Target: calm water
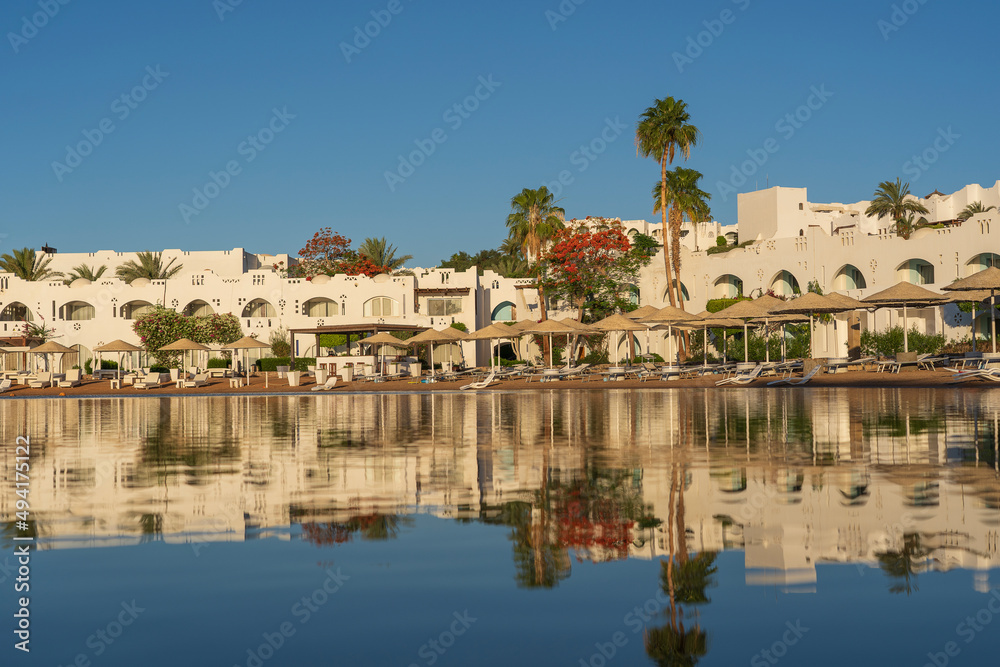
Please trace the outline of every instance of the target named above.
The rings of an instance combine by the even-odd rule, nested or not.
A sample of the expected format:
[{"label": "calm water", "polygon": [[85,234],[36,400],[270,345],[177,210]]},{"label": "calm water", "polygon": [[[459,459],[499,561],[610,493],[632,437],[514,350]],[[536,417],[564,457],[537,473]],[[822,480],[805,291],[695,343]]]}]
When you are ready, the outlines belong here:
[{"label": "calm water", "polygon": [[[0,559],[0,665],[569,665],[995,665],[1000,645],[1000,479],[997,458],[1000,393],[976,390],[872,390],[708,391],[688,390],[402,395],[0,401],[0,514],[5,534]],[[15,439],[30,437],[30,515],[27,530],[16,525]],[[30,655],[14,650],[17,597],[30,595]],[[31,536],[30,593],[16,593],[16,537]]]}]

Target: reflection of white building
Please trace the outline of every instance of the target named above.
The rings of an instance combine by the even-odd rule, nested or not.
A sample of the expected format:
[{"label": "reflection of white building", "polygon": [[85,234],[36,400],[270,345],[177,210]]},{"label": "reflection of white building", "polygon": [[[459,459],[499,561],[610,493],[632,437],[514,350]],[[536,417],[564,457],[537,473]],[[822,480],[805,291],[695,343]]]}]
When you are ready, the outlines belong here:
[{"label": "reflection of white building", "polygon": [[[467,395],[443,394],[171,398],[0,402],[0,440],[7,442],[26,432],[32,439],[31,507],[40,527],[41,548],[127,544],[147,539],[187,542],[238,541],[272,533],[284,534],[297,523],[345,521],[355,516],[428,512],[443,518],[476,518],[514,500],[529,503],[537,511],[541,496],[554,497],[599,470],[616,472],[621,491],[662,523],[653,529],[632,528],[631,557],[652,558],[668,554],[668,518],[680,508],[673,481],[681,480],[688,550],[744,550],[748,582],[804,591],[817,584],[817,565],[830,562],[877,566],[878,555],[900,550],[906,534],[918,534],[927,553],[916,566],[975,571],[979,587],[1000,564],[997,546],[1000,488],[997,470],[965,456],[963,466],[944,441],[976,430],[997,429],[998,409],[988,397],[977,401],[978,421],[946,414],[926,431],[877,420],[856,429],[826,428],[822,422],[871,413],[875,395],[885,397],[884,414],[906,416],[905,401],[892,391],[772,393],[771,404],[745,403],[740,392],[726,392],[726,404],[702,402],[707,392],[647,392],[609,391],[562,396],[552,392]],[[15,494],[0,493],[0,520],[13,521]],[[13,469],[4,469],[1,485],[13,488]],[[826,411],[832,393],[847,398]]]},{"label": "reflection of white building", "polygon": [[[540,318],[539,296],[531,281],[507,279],[490,272],[417,269],[414,276],[321,277],[311,280],[281,278],[275,267],[295,261],[286,255],[257,255],[238,249],[216,252],[163,251],[163,262],[184,265],[181,274],[167,281],[136,281],[129,286],[112,277],[117,266],[135,256],[121,252],[53,254],[52,270],[68,273],[80,264],[109,267],[104,277],[92,284],[80,279],[67,287],[61,281],[26,283],[9,274],[0,274],[0,338],[16,336],[25,319],[55,327],[63,345],[79,345],[85,357],[97,345],[117,338],[132,339],[131,321],[155,303],[187,314],[232,313],[240,318],[244,331],[265,340],[274,328],[303,329],[344,324],[387,323],[442,327],[458,321],[473,330],[495,321]],[[891,220],[866,217],[867,201],[848,204],[817,204],[808,201],[806,189],[777,187],[739,195],[739,225],[724,227],[715,221],[685,225],[682,238],[682,289],[689,312],[700,312],[711,299],[765,292],[792,295],[816,281],[824,291],[841,291],[859,299],[905,280],[934,290],[1000,261],[1000,213],[994,210],[954,225],[958,213],[973,201],[1000,207],[1000,183],[988,189],[974,184],[948,196],[936,192],[920,201],[930,210],[925,219],[942,226],[917,230],[908,241],[894,235]],[[847,315],[838,316],[814,340],[817,356],[845,356],[849,338],[868,328],[882,329],[899,322],[899,313],[884,308],[850,323]],[[910,321],[922,331],[960,339],[969,335],[972,316],[950,306],[909,311]],[[661,306],[667,303],[662,253],[642,273],[637,288],[641,302]],[[643,221],[626,221],[627,229],[661,238],[660,224]],[[719,235],[750,244],[710,255]],[[466,344],[467,354],[485,365],[488,344]],[[315,355],[313,338],[297,339],[299,357]],[[664,333],[651,333],[650,348],[665,355]],[[976,322],[981,335],[989,329],[986,314]],[[550,311],[550,317],[575,316],[575,311]],[[621,349],[626,340],[619,334],[612,349]],[[646,347],[646,337],[639,335],[638,345]]]}]

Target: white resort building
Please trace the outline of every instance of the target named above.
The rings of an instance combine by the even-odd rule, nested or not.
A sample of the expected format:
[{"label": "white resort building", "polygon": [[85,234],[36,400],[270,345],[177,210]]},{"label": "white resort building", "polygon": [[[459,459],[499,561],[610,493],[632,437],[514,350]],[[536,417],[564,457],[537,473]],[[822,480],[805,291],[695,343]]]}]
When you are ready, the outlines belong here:
[{"label": "white resort building", "polygon": [[[79,358],[62,360],[65,368],[91,357],[93,348],[116,339],[134,340],[133,319],[156,303],[190,315],[229,313],[239,316],[244,332],[266,342],[272,329],[342,332],[345,325],[399,325],[440,328],[460,321],[471,331],[493,322],[539,318],[538,294],[528,279],[507,279],[492,272],[416,269],[413,276],[319,276],[312,280],[282,277],[274,265],[295,263],[288,255],[257,255],[238,248],[226,251],[196,252],[163,250],[163,262],[184,265],[181,273],[167,281],[136,280],[129,285],[114,277],[115,267],[136,256],[128,252],[54,253],[50,269],[68,274],[79,264],[109,267],[101,280],[27,282],[9,273],[0,273],[0,343],[16,344],[27,320],[54,328],[60,344],[79,349]],[[724,226],[712,221],[686,225],[682,240],[682,283],[686,311],[699,313],[710,299],[763,293],[794,294],[815,280],[824,291],[841,291],[859,299],[905,280],[935,290],[1000,261],[1000,214],[994,209],[959,223],[956,216],[970,203],[980,201],[985,206],[1000,206],[1000,181],[989,189],[972,184],[950,195],[935,192],[919,200],[929,211],[925,219],[937,228],[921,228],[907,240],[895,235],[891,220],[871,218],[864,213],[870,202],[819,204],[808,202],[806,189],[778,187],[738,195],[738,225]],[[891,309],[839,316],[815,337],[815,356],[846,356],[864,329],[883,329],[899,320]],[[951,306],[909,311],[910,324],[927,333],[943,333],[951,340],[970,336],[971,315]],[[659,307],[668,303],[662,252],[642,272],[637,289],[639,301]],[[463,343],[467,361],[486,364],[490,348],[484,343]],[[295,356],[316,356],[316,336],[295,337]],[[661,239],[659,223],[626,220],[625,227]],[[709,254],[719,236],[751,243]],[[666,353],[663,333],[652,333],[648,351]],[[976,325],[981,334],[988,332],[987,314]],[[576,316],[574,311],[550,311],[550,317]],[[612,347],[619,350],[627,341],[620,334]],[[647,344],[644,335],[635,339],[642,350]]]}]

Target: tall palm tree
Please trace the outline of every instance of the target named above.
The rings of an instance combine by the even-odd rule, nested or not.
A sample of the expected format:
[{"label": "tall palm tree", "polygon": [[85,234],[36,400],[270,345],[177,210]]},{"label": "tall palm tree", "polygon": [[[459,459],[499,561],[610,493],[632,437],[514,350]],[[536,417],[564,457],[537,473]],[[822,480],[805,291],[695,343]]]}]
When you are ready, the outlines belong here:
[{"label": "tall palm tree", "polygon": [[[667,249],[668,229],[667,212],[667,166],[672,163],[676,153],[681,153],[686,160],[689,156],[691,147],[695,146],[701,134],[697,128],[689,123],[690,117],[687,111],[687,105],[683,101],[669,98],[654,100],[654,105],[646,109],[641,116],[636,128],[635,140],[638,154],[644,157],[652,157],[659,162],[661,169],[661,186],[660,209],[662,216],[662,228],[664,248],[664,262],[668,286],[671,282],[670,261]],[[677,305],[673,289],[668,289],[671,305]],[[680,292],[680,280],[678,275],[675,289]]]},{"label": "tall palm tree", "polygon": [[64,283],[68,285],[74,281],[81,278],[94,282],[98,280],[107,270],[107,265],[102,265],[96,269],[89,267],[84,263],[73,268],[70,273],[64,279]]},{"label": "tall palm tree", "polygon": [[666,185],[662,181],[655,184],[652,191],[654,203],[654,214],[660,212],[665,192],[666,201],[669,205],[670,256],[675,276],[670,281],[676,291],[678,308],[684,308],[683,293],[681,289],[681,271],[680,238],[682,222],[685,214],[692,223],[709,218],[711,214],[708,202],[712,195],[700,189],[699,182],[703,175],[699,171],[683,167],[678,167],[666,173]]},{"label": "tall palm tree", "polygon": [[898,177],[895,182],[886,181],[881,183],[875,192],[871,203],[864,213],[868,216],[876,216],[880,220],[887,215],[895,221],[897,235],[907,240],[912,232],[912,214],[920,213],[924,214],[930,212],[909,192],[909,183],[902,183]]},{"label": "tall palm tree", "polygon": [[536,190],[526,188],[511,199],[511,212],[508,216],[506,224],[509,231],[509,235],[520,248],[529,262],[537,261],[545,244],[554,237],[555,233],[564,227],[563,223],[565,212],[561,207],[556,206],[554,196],[544,185]]},{"label": "tall palm tree", "polygon": [[984,213],[995,209],[996,207],[992,205],[985,207],[981,201],[976,201],[971,203],[967,206],[958,214],[957,219],[964,222],[975,215],[980,213]]},{"label": "tall palm tree", "polygon": [[397,247],[389,243],[385,237],[380,238],[366,238],[364,242],[358,247],[358,253],[367,258],[375,264],[379,266],[386,267],[394,272],[402,268],[405,262],[413,258],[411,255],[396,256]]},{"label": "tall palm tree", "polygon": [[161,252],[142,251],[137,253],[138,261],[130,260],[117,267],[115,274],[120,279],[129,284],[135,280],[141,278],[152,280],[166,280],[173,277],[182,270],[183,265],[172,266],[177,259],[171,259],[169,263],[164,266]]},{"label": "tall palm tree", "polygon": [[[544,185],[536,190],[525,188],[511,199],[511,211],[506,220],[510,238],[521,247],[522,253],[530,264],[537,262],[544,247],[564,225],[565,210],[557,206],[553,195]],[[543,289],[539,286],[540,317],[543,321],[547,319],[547,311]],[[543,353],[546,346],[547,341],[543,345]]]},{"label": "tall palm tree", "polygon": [[25,281],[42,281],[62,277],[62,273],[47,269],[53,259],[42,253],[36,256],[36,251],[32,248],[13,249],[12,253],[5,253],[0,256],[0,270],[11,273]]}]

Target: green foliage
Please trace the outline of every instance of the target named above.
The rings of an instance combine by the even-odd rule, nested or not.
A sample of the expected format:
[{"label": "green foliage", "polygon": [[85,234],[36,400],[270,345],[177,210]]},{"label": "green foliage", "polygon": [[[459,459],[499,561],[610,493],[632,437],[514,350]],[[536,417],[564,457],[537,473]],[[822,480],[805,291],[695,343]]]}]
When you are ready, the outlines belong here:
[{"label": "green foliage", "polygon": [[228,368],[232,362],[230,360],[222,358],[210,358],[207,364],[207,368],[211,369],[214,368]]},{"label": "green foliage", "polygon": [[160,365],[154,365],[150,367],[150,373],[170,373],[170,368],[166,366]]},{"label": "green foliage", "polygon": [[823,296],[823,291],[816,279],[809,280],[807,287],[807,292],[814,293],[818,295]]},{"label": "green foliage", "polygon": [[[629,363],[632,364],[650,363],[650,359],[646,358],[642,356],[637,356],[629,361]],[[664,359],[658,354],[654,353],[653,352],[651,361],[655,363],[664,363]]]},{"label": "green foliage", "polygon": [[164,265],[161,252],[142,251],[137,253],[137,260],[129,260],[116,268],[116,277],[125,282],[130,284],[135,280],[141,278],[152,280],[165,280],[173,277],[182,270],[183,265],[174,266],[175,259]]},{"label": "green foliage", "polygon": [[633,250],[637,256],[649,259],[653,258],[658,252],[661,247],[661,245],[654,237],[640,233],[634,233],[630,238]]},{"label": "green foliage", "polygon": [[[884,357],[890,357],[903,352],[903,329],[900,325],[881,332],[869,330],[861,332],[860,342],[861,354],[866,355],[876,355]],[[909,351],[921,354],[936,353],[945,346],[946,340],[944,334],[921,334],[915,327],[910,329],[907,335]]]},{"label": "green foliage", "polygon": [[[348,340],[346,334],[320,334],[319,339],[319,343],[320,347],[329,348],[335,348],[347,345]],[[358,334],[351,334],[349,342],[354,343],[359,341],[363,338]]]},{"label": "green foliage", "polygon": [[715,313],[731,306],[740,301],[750,300],[749,298],[741,295],[735,298],[715,299],[709,300],[706,305],[706,310],[711,313]]},{"label": "green foliage", "polygon": [[200,317],[188,317],[157,304],[151,310],[137,318],[133,325],[133,329],[140,339],[141,344],[157,363],[168,366],[175,366],[180,355],[176,352],[160,352],[161,348],[182,338],[187,338],[200,344],[228,344],[240,339],[243,335],[239,320],[233,314],[216,314]]},{"label": "green foliage", "polygon": [[[738,361],[752,361],[763,362],[767,357],[765,352],[769,352],[769,357],[772,361],[781,359],[781,332],[773,333],[769,340],[751,331],[747,343],[749,359],[744,359],[743,333],[741,329],[738,333],[730,336],[726,350],[727,359]],[[792,359],[799,358],[805,358],[809,356],[809,326],[805,325],[786,325],[786,358]],[[723,348],[721,336],[723,329],[712,330],[715,335],[717,349],[721,352]]]},{"label": "green foliage", "polygon": [[[259,364],[261,371],[276,372],[278,366],[291,366],[291,361],[290,357],[266,357],[260,359]],[[304,372],[308,371],[308,366],[312,365],[315,366],[316,362],[316,358],[300,357],[296,357],[294,370]]]},{"label": "green foliage", "polygon": [[609,363],[609,355],[607,349],[602,347],[600,348],[594,349],[582,358],[581,363],[588,363],[592,365],[600,365]]},{"label": "green foliage", "polygon": [[716,247],[724,247],[728,245],[728,239],[723,235],[718,235],[716,241]]},{"label": "green foliage", "polygon": [[461,322],[455,322],[450,325],[452,329],[453,328],[463,332],[468,332],[468,326]]},{"label": "green foliage", "polygon": [[[753,243],[753,241],[751,240],[735,244],[731,246],[727,245],[714,247],[706,249],[706,254],[714,254],[725,253],[737,248],[743,248]],[[722,239],[726,237],[718,237]]]},{"label": "green foliage", "polygon": [[107,360],[101,359],[101,370],[118,370],[118,362],[111,360]]},{"label": "green foliage", "polygon": [[290,357],[291,353],[291,346],[289,334],[287,329],[279,327],[271,332],[269,339],[272,354],[276,357]]},{"label": "green foliage", "polygon": [[88,375],[92,375],[92,359],[88,358],[84,364],[84,374]]},{"label": "green foliage", "polygon": [[52,261],[52,257],[48,256],[44,253],[39,254],[32,248],[15,249],[10,253],[0,254],[0,271],[8,272],[26,281],[41,281],[61,278],[63,274],[49,270],[48,267]]}]

